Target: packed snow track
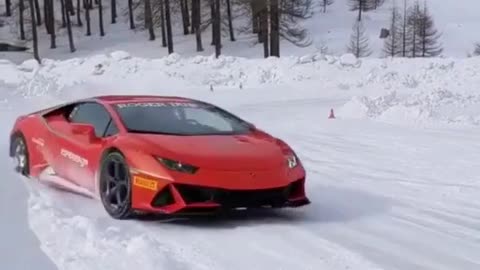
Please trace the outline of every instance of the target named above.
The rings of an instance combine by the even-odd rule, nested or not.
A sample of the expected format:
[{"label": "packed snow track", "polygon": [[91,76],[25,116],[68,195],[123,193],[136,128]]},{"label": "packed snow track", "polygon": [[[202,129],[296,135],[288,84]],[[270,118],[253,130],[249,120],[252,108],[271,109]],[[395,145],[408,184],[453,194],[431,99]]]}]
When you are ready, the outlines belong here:
[{"label": "packed snow track", "polygon": [[[1,229],[9,243],[0,243],[0,248],[9,251],[0,253],[1,262],[7,262],[9,269],[28,269],[10,257],[21,256],[37,269],[84,270],[98,269],[239,270],[291,269],[426,270],[480,270],[480,180],[478,162],[480,158],[480,131],[476,125],[442,125],[426,127],[394,124],[369,118],[343,117],[337,114],[337,119],[327,119],[330,108],[340,108],[352,98],[344,90],[335,88],[324,92],[314,90],[319,85],[311,82],[296,82],[295,87],[306,88],[305,92],[295,91],[289,86],[256,85],[242,89],[225,89],[179,90],[183,85],[174,85],[171,90],[159,94],[187,95],[213,102],[251,121],[261,128],[289,142],[303,161],[308,173],[307,193],[313,204],[304,208],[287,210],[240,212],[217,218],[169,219],[155,219],[120,221],[109,218],[99,202],[74,194],[57,190],[33,180],[25,179],[12,172],[12,162],[2,161],[4,176],[0,191],[2,216],[12,222],[2,220]],[[16,115],[60,101],[85,95],[110,93],[91,90],[96,81],[84,81],[64,92],[56,92],[41,77],[32,83],[42,85],[43,93],[19,95],[12,82],[0,84],[4,101],[1,108],[3,129],[2,152],[7,153],[8,131]],[[111,91],[123,83],[112,80]],[[78,89],[89,89],[86,94]]]}]

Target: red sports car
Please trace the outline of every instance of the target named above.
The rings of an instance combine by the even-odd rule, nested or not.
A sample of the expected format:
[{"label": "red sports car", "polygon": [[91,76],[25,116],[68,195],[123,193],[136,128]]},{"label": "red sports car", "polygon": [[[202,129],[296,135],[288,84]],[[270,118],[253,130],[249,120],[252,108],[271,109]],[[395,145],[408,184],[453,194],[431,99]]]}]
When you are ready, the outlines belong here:
[{"label": "red sports car", "polygon": [[18,117],[11,133],[10,156],[16,160],[16,170],[23,175],[38,179],[56,179],[51,181],[60,187],[75,191],[81,191],[101,200],[106,211],[114,218],[123,219],[143,213],[174,214],[188,214],[209,213],[224,209],[264,207],[299,207],[310,203],[305,193],[305,170],[293,150],[284,142],[256,128],[251,124],[220,108],[202,101],[176,97],[148,96],[102,96],[73,102]]}]

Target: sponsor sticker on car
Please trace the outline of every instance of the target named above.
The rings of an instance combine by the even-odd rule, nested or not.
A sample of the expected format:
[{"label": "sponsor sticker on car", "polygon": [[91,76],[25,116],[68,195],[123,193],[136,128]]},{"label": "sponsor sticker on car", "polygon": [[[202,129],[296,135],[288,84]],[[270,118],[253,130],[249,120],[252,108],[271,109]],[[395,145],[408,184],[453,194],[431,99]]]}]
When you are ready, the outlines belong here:
[{"label": "sponsor sticker on car", "polygon": [[158,190],[158,185],[157,181],[148,179],[143,177],[138,176],[134,176],[133,180],[133,184],[136,186],[151,190],[156,191]]}]

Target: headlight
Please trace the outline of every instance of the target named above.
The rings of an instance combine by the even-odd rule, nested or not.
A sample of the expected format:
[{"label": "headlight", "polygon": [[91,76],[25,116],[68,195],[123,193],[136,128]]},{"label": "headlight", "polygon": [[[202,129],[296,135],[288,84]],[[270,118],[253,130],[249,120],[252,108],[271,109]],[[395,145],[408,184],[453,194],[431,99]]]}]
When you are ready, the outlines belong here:
[{"label": "headlight", "polygon": [[193,174],[198,170],[198,167],[192,166],[194,165],[185,164],[181,163],[181,162],[165,158],[161,158],[157,157],[157,160],[161,163],[167,168],[171,170],[184,173]]},{"label": "headlight", "polygon": [[298,160],[296,156],[294,155],[296,154],[291,154],[287,156],[287,164],[290,169],[295,168],[298,164]]}]

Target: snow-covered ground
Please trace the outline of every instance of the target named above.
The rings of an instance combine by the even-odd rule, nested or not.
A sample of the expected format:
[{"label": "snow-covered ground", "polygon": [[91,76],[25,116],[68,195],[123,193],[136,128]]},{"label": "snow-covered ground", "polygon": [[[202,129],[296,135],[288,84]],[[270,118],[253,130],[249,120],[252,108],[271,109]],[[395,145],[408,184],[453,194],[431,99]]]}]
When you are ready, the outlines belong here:
[{"label": "snow-covered ground", "polygon": [[[408,59],[358,60],[345,56],[340,58],[314,54],[306,56],[264,60],[224,57],[217,60],[207,57],[183,58],[177,55],[156,59],[133,58],[126,53],[118,53],[59,61],[47,60],[40,69],[32,60],[18,66],[6,61],[0,61],[0,121],[2,128],[0,146],[4,159],[0,168],[4,171],[0,187],[0,261],[4,269],[30,269],[24,265],[41,269],[79,270],[104,269],[233,269],[326,269],[471,270],[480,268],[480,200],[480,180],[478,162],[480,158],[480,91],[480,58],[415,60]],[[227,218],[166,221],[116,221],[106,216],[99,202],[53,189],[14,174],[6,158],[9,129],[14,118],[22,113],[76,98],[110,93],[180,95],[213,102],[251,121],[263,129],[289,142],[303,161],[308,173],[307,192],[313,204],[303,209],[233,214]],[[331,107],[338,119],[327,119]]]}]

